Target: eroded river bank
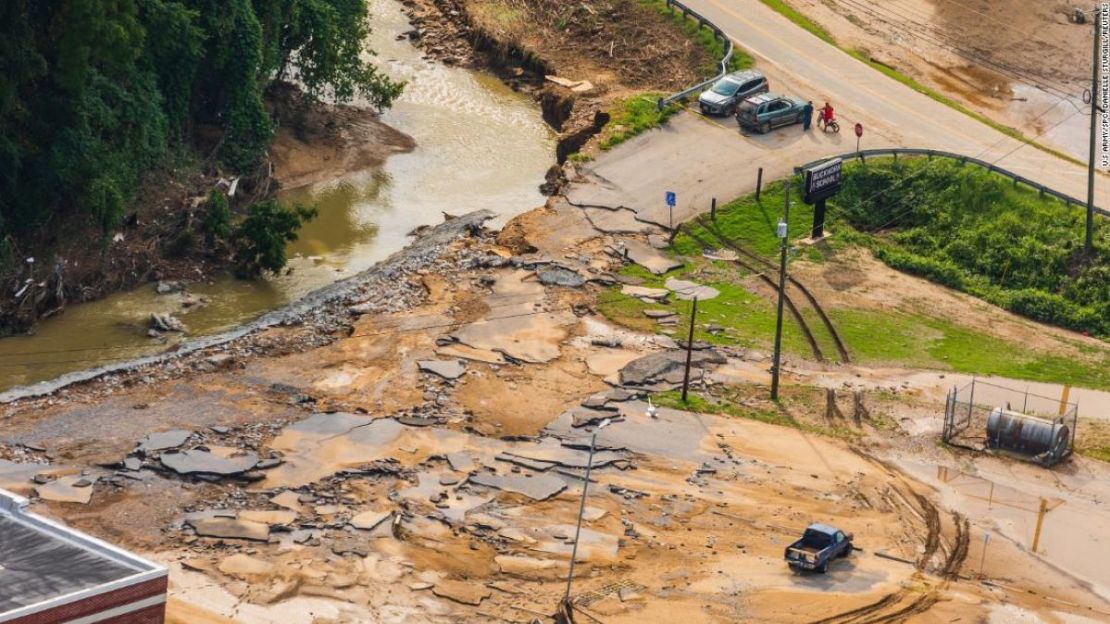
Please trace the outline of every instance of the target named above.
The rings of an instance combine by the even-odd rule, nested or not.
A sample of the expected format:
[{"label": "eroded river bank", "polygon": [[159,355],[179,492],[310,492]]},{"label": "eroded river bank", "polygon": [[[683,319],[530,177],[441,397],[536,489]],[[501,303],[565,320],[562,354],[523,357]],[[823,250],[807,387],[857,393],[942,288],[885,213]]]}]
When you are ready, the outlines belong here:
[{"label": "eroded river bank", "polygon": [[[493,211],[495,224],[545,201],[538,189],[554,160],[554,135],[530,98],[514,92],[491,75],[448,66],[425,58],[403,34],[412,28],[395,0],[371,1],[375,28],[370,43],[386,73],[408,83],[404,94],[380,120],[415,140],[413,151],[393,155],[381,166],[289,191],[281,199],[317,206],[320,216],[302,229],[299,240],[289,246],[289,271],[264,281],[246,282],[229,277],[187,284],[187,293],[156,294],[153,284],[66,309],[64,313],[40,322],[33,335],[0,339],[0,390],[46,380],[69,372],[125,361],[163,351],[184,340],[227,332],[326,285],[365,270],[408,244],[411,230],[443,221],[444,213],[457,215],[481,209]],[[154,313],[176,313],[189,330],[186,336],[168,335],[156,340],[146,336],[148,318]]]}]

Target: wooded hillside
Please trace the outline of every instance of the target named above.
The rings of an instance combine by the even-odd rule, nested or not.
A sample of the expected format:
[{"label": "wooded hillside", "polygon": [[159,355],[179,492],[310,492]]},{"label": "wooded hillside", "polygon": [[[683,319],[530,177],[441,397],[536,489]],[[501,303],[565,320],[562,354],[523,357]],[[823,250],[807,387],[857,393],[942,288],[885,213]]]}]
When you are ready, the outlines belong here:
[{"label": "wooded hillside", "polygon": [[401,89],[364,60],[363,48],[370,26],[366,0],[6,0],[0,3],[0,258],[9,258],[16,238],[42,230],[60,217],[88,217],[106,233],[118,224],[142,173],[185,151],[199,151],[202,157],[214,156],[228,171],[249,172],[261,162],[274,129],[263,100],[266,88],[276,80],[295,80],[310,98],[334,98],[342,103],[360,94],[377,107],[389,106]]}]

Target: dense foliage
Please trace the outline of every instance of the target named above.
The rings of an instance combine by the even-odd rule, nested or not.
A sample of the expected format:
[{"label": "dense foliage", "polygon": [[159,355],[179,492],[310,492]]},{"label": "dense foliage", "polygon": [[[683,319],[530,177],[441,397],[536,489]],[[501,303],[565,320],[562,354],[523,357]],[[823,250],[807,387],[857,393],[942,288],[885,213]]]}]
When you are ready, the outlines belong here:
[{"label": "dense foliage", "polygon": [[945,160],[910,159],[897,162],[877,161],[849,168],[843,188],[835,203],[840,217],[859,230],[876,235],[870,239],[877,256],[891,266],[970,293],[1029,318],[1102,336],[1110,336],[1110,246],[1106,238],[1110,230],[1101,216],[1097,220],[1095,256],[1086,258],[1083,251],[1085,215],[1082,207],[1068,207],[1054,199],[1043,198],[1028,188],[1015,188],[1009,180],[976,167]]},{"label": "dense foliage", "polygon": [[310,220],[316,216],[316,210],[299,206],[286,207],[273,200],[267,200],[253,205],[249,209],[247,217],[239,224],[232,237],[238,273],[243,277],[257,277],[265,271],[277,272],[286,265],[286,244],[298,239],[297,233],[303,222]]},{"label": "dense foliage", "polygon": [[142,173],[165,162],[176,150],[200,144],[198,136],[217,133],[217,157],[230,169],[246,172],[260,162],[274,128],[262,98],[268,85],[275,80],[295,80],[311,98],[332,97],[341,102],[360,95],[379,107],[388,106],[401,88],[381,75],[365,59],[363,43],[370,28],[366,0],[6,0],[0,3],[0,241],[40,230],[61,215],[87,215],[106,231],[117,224]]}]

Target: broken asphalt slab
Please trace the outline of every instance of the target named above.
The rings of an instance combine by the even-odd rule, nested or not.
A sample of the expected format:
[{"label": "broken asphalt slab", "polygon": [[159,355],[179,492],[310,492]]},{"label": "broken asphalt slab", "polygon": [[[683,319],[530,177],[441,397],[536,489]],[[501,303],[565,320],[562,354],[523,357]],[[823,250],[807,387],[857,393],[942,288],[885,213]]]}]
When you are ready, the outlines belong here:
[{"label": "broken asphalt slab", "polygon": [[566,482],[557,477],[545,474],[533,476],[528,476],[515,474],[506,476],[484,472],[480,472],[470,477],[470,483],[521,494],[533,500],[540,501],[550,499],[565,490],[567,486]]},{"label": "broken asphalt slab", "polygon": [[259,463],[259,456],[253,452],[246,452],[226,456],[198,449],[194,449],[182,452],[164,453],[160,456],[160,462],[167,468],[179,474],[185,475],[198,474],[209,474],[223,476],[229,476],[240,475],[254,469]]},{"label": "broken asphalt slab", "polygon": [[[576,441],[567,443],[551,437],[546,437],[531,446],[516,446],[501,455],[574,469],[585,469],[589,461],[588,438],[585,438],[584,446]],[[593,457],[593,467],[598,468],[629,459],[627,454],[610,449],[615,447],[606,447],[599,445]],[[571,414],[577,410],[572,410],[567,414]]]},{"label": "broken asphalt slab", "polygon": [[688,301],[696,298],[701,301],[712,299],[717,297],[720,293],[718,290],[711,287],[698,284],[694,282],[672,278],[668,278],[665,283],[665,287],[669,290],[674,292],[679,299]]},{"label": "broken asphalt slab", "polygon": [[92,487],[98,478],[94,476],[71,475],[59,478],[46,484],[36,486],[35,490],[40,498],[54,502],[86,504],[90,502],[94,488]]},{"label": "broken asphalt slab", "polygon": [[626,240],[624,249],[625,255],[628,259],[646,269],[653,274],[662,275],[672,270],[682,267],[683,263],[667,256],[645,243],[635,240]]},{"label": "broken asphalt slab", "polygon": [[664,289],[655,288],[631,285],[624,285],[621,290],[621,294],[632,297],[638,298],[646,302],[652,303],[665,301],[671,293],[671,291]]},{"label": "broken asphalt slab", "polygon": [[457,581],[441,581],[432,588],[432,593],[439,597],[448,599],[466,605],[478,606],[492,594],[491,590],[482,585]]},{"label": "broken asphalt slab", "polygon": [[187,430],[172,430],[162,432],[147,434],[139,443],[136,450],[145,454],[149,454],[153,452],[179,448],[185,443],[192,434],[192,432]]},{"label": "broken asphalt slab", "polygon": [[[671,350],[650,353],[626,364],[620,371],[620,383],[636,386],[648,385],[659,382],[680,383],[683,377],[686,359],[686,353]],[[707,349],[693,352],[691,359],[691,367],[701,369],[726,363],[728,358],[713,349]]]},{"label": "broken asphalt slab", "polygon": [[466,368],[465,362],[455,359],[450,360],[423,360],[417,361],[417,365],[421,371],[432,373],[448,380],[455,380],[465,374]]},{"label": "broken asphalt slab", "polygon": [[270,528],[268,524],[247,520],[243,520],[233,517],[218,516],[215,512],[208,511],[188,515],[184,523],[191,527],[198,536],[225,539],[240,539],[265,542],[269,540]]},{"label": "broken asphalt slab", "polygon": [[559,357],[561,344],[568,335],[568,326],[576,322],[576,317],[566,313],[541,313],[537,314],[522,314],[512,317],[492,318],[467,325],[450,334],[460,342],[472,348],[501,353],[514,360],[536,364],[545,363]]},{"label": "broken asphalt slab", "polygon": [[550,286],[560,286],[574,288],[578,288],[584,285],[586,280],[578,273],[572,270],[556,266],[543,269],[537,270],[537,277],[542,284]]}]

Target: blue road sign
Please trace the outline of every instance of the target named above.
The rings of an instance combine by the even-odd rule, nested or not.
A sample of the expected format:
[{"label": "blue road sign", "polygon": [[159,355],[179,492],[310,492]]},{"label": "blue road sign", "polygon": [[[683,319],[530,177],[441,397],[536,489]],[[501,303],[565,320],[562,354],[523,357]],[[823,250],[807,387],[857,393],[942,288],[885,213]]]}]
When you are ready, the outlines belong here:
[{"label": "blue road sign", "polygon": [[675,207],[677,198],[676,193],[672,191],[667,191],[665,195],[666,204],[670,207]]}]

